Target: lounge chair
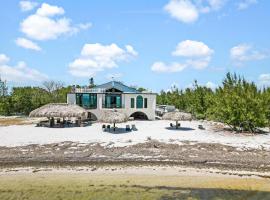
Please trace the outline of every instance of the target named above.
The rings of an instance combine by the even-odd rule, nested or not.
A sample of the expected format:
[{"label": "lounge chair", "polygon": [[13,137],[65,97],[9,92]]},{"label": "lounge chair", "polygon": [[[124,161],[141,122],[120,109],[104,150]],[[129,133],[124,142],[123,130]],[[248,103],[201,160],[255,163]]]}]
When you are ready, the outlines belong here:
[{"label": "lounge chair", "polygon": [[126,131],[130,132],[131,130],[130,125],[126,125]]},{"label": "lounge chair", "polygon": [[137,131],[138,130],[135,125],[136,124],[132,124],[132,128],[130,128],[134,131]]}]

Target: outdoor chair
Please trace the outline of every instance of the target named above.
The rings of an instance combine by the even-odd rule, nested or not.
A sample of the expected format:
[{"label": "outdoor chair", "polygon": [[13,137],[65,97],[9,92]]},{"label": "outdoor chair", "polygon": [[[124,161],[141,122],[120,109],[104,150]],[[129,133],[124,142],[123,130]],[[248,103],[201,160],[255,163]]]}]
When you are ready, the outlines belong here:
[{"label": "outdoor chair", "polygon": [[132,124],[132,128],[130,128],[134,131],[137,131],[138,130],[135,125],[136,124]]},{"label": "outdoor chair", "polygon": [[130,132],[131,130],[130,125],[126,125],[126,131]]},{"label": "outdoor chair", "polygon": [[106,125],[104,123],[102,126],[102,129],[105,133],[106,129]]},{"label": "outdoor chair", "polygon": [[110,125],[107,125],[107,129],[110,130]]},{"label": "outdoor chair", "polygon": [[68,127],[72,126],[72,121],[71,120],[67,120],[66,123]]},{"label": "outdoor chair", "polygon": [[170,127],[173,127],[173,125],[174,124],[170,123]]},{"label": "outdoor chair", "polygon": [[204,130],[206,129],[202,126],[204,125],[198,125],[198,129],[203,130]]}]

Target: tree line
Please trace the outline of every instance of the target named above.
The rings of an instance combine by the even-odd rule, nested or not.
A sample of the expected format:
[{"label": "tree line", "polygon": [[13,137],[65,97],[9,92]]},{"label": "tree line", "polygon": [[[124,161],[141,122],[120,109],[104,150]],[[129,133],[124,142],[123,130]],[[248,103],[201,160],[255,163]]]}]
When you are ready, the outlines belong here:
[{"label": "tree line", "polygon": [[71,86],[64,87],[64,84],[60,82],[50,81],[45,81],[41,87],[29,87],[31,86],[23,87],[13,87],[10,93],[5,95],[0,95],[0,115],[8,116],[9,115],[27,115],[33,110],[39,107],[49,103],[65,103],[66,99],[67,93],[71,91]]},{"label": "tree line", "polygon": [[[246,131],[255,132],[257,127],[263,127],[270,126],[270,88],[265,88],[261,89],[257,87],[255,83],[246,81],[243,77],[238,76],[235,74],[228,73],[219,87],[215,89],[211,89],[200,85],[195,80],[193,88],[187,88],[183,90],[173,87],[169,92],[161,91],[157,98],[157,103],[160,104],[175,105],[175,107],[181,111],[192,113],[197,119],[204,119],[222,122],[228,125],[233,129],[237,131]],[[33,110],[48,103],[65,103],[67,94],[70,92],[73,86],[64,86],[62,82],[48,81],[43,83],[41,87],[13,87],[9,93],[9,94],[0,95],[0,115],[27,115]],[[90,82],[90,87],[94,86],[93,79]],[[6,87],[4,83],[1,87]]]},{"label": "tree line", "polygon": [[235,74],[228,73],[224,79],[221,86],[213,90],[204,86],[198,85],[197,81],[194,82],[194,87],[183,90],[173,87],[169,92],[162,91],[157,97],[157,104],[163,104],[174,105],[181,111],[192,113],[197,119],[204,119],[222,122],[230,126],[234,131],[245,131],[256,132],[258,127],[265,127],[270,125],[270,88],[259,89],[254,82],[249,82],[245,80],[246,79]]}]

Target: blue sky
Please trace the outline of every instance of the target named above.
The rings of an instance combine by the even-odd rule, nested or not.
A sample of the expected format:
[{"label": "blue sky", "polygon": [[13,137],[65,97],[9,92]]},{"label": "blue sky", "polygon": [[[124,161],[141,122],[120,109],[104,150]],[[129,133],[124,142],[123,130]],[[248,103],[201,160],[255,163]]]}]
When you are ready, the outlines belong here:
[{"label": "blue sky", "polygon": [[41,85],[43,80],[59,80],[69,84],[87,84],[89,78],[93,76],[97,84],[109,81],[111,76],[129,85],[143,86],[157,92],[163,89],[169,89],[173,83],[182,88],[189,86],[196,78],[200,84],[214,87],[221,82],[227,72],[235,72],[260,85],[268,85],[270,81],[270,11],[270,1],[266,0],[150,0],[125,1],[121,0],[110,1],[102,0],[90,0],[66,1],[62,0],[32,1],[11,1],[0,1],[0,74],[2,78],[7,80],[10,86],[19,85]]}]

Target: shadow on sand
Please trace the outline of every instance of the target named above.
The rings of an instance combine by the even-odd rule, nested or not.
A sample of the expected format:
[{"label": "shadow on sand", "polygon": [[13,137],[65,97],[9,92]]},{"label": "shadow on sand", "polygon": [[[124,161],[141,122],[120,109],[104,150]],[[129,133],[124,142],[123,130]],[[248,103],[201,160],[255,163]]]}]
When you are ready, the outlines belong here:
[{"label": "shadow on sand", "polygon": [[116,134],[126,134],[134,132],[133,130],[127,131],[126,128],[116,128],[114,132],[113,128],[109,128],[111,129],[104,131],[105,133]]},{"label": "shadow on sand", "polygon": [[[235,190],[223,189],[216,189],[208,188],[210,189],[192,188],[174,188],[175,192],[171,195],[165,195],[158,199],[161,200],[173,200],[177,199],[186,200],[192,199],[201,200],[237,200],[241,199],[250,200],[261,200],[270,199],[270,192],[258,191]],[[172,189],[170,187],[169,190]]]},{"label": "shadow on sand", "polygon": [[178,127],[177,129],[174,127],[166,127],[167,130],[180,131],[190,131],[195,130],[195,129],[187,127]]}]

